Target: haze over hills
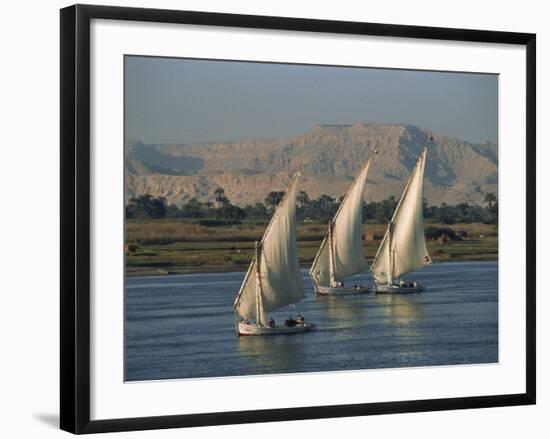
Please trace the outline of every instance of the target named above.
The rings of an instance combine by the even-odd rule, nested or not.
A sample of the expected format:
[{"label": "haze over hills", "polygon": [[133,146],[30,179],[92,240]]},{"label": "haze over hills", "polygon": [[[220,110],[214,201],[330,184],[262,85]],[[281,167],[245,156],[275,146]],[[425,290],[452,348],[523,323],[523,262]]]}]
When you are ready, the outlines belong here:
[{"label": "haze over hills", "polygon": [[[145,145],[140,142],[131,142],[126,147],[126,199],[145,193],[166,197],[168,203],[180,206],[192,197],[205,201],[212,201],[214,191],[221,186],[232,203],[241,206],[261,201],[272,190],[285,190],[291,174],[299,167],[303,167],[301,188],[313,198],[326,194],[338,198],[346,192],[354,176],[376,147],[378,152],[371,166],[365,200],[376,201],[392,196],[399,197],[422,149],[429,142],[430,132],[420,127],[401,124],[378,124],[363,123],[351,125],[319,125],[294,138],[273,140],[265,139],[244,140],[235,142],[161,145]],[[433,133],[434,141],[428,152],[424,190],[425,197],[430,204],[469,202],[482,205],[485,192],[498,192],[498,146],[492,143],[474,144],[441,134]]]}]

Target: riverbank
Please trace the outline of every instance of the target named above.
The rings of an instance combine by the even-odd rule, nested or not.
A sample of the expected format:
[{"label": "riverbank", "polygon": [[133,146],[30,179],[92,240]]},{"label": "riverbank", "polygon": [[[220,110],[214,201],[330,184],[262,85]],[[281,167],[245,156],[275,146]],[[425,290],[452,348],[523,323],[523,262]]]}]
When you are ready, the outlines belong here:
[{"label": "riverbank", "polygon": [[[211,227],[181,222],[128,222],[126,229],[126,275],[131,276],[160,275],[166,274],[245,271],[254,255],[254,241],[261,238],[266,225],[260,224],[243,224]],[[434,262],[438,263],[450,261],[481,261],[498,259],[498,239],[496,226],[481,224],[459,224],[450,226],[437,224],[426,224],[426,230],[432,233],[434,229],[449,229],[460,235],[453,240],[444,238],[427,240],[428,250]],[[298,226],[299,256],[301,267],[306,268],[310,266],[321,243],[326,226],[317,224],[304,224]],[[386,226],[382,224],[365,224],[364,243],[365,254],[369,262],[373,259],[382,239]]]}]

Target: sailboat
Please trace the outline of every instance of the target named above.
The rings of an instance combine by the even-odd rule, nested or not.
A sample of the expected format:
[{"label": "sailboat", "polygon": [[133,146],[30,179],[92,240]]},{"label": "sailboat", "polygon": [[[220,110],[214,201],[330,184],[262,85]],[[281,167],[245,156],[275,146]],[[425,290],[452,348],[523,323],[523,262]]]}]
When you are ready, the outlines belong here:
[{"label": "sailboat", "polygon": [[366,271],[369,267],[364,255],[362,238],[363,234],[362,225],[362,215],[363,199],[370,162],[369,158],[350,187],[333,219],[329,222],[328,229],[312,265],[310,272],[315,288],[316,293],[320,295],[340,295],[361,294],[369,292],[368,286],[357,285],[350,287],[344,287],[344,279],[349,276]]},{"label": "sailboat", "polygon": [[404,282],[401,277],[430,263],[431,259],[428,253],[424,233],[423,208],[423,183],[427,150],[426,146],[419,158],[400,199],[374,260],[371,268],[375,281],[375,292],[380,293],[408,293],[420,292],[424,290],[424,286],[414,281]]},{"label": "sailboat", "polygon": [[250,265],[234,303],[234,311],[240,319],[236,324],[238,335],[269,335],[305,332],[310,331],[313,325],[299,318],[298,320],[290,319],[283,325],[276,325],[272,319],[268,322],[266,318],[266,313],[300,301],[305,297],[299,265],[296,232],[296,201],[298,181],[300,174],[299,170],[294,176],[281,202],[277,207],[261,241],[255,243],[255,255]]}]

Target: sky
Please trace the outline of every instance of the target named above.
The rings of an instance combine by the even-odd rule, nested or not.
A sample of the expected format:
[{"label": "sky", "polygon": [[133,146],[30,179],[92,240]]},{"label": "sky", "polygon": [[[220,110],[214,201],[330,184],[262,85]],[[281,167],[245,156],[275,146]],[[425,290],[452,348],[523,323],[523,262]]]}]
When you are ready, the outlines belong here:
[{"label": "sky", "polygon": [[498,75],[324,66],[278,64],[249,62],[125,56],[125,123],[127,140],[139,140],[151,144],[174,143],[219,142],[255,138],[289,138],[305,132],[319,124],[388,123],[402,123],[414,125],[472,142],[498,141]]}]

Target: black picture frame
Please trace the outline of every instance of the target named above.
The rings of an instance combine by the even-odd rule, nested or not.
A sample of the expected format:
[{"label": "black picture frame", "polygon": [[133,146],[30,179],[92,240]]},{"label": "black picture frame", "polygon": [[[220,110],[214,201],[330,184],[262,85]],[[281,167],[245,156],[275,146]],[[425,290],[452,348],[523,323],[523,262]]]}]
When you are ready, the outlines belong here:
[{"label": "black picture frame", "polygon": [[[61,202],[61,216],[60,365],[60,428],[76,434],[152,429],[340,417],[536,404],[536,284],[536,227],[535,219],[536,179],[536,38],[536,34],[352,22],[276,17],[102,6],[75,5],[60,10],[60,58]],[[527,157],[526,232],[526,358],[525,393],[503,395],[324,406],[214,413],[190,414],[119,419],[90,420],[90,148],[90,23],[91,19],[125,20],[313,32],[509,44],[526,46],[526,153]]]}]

